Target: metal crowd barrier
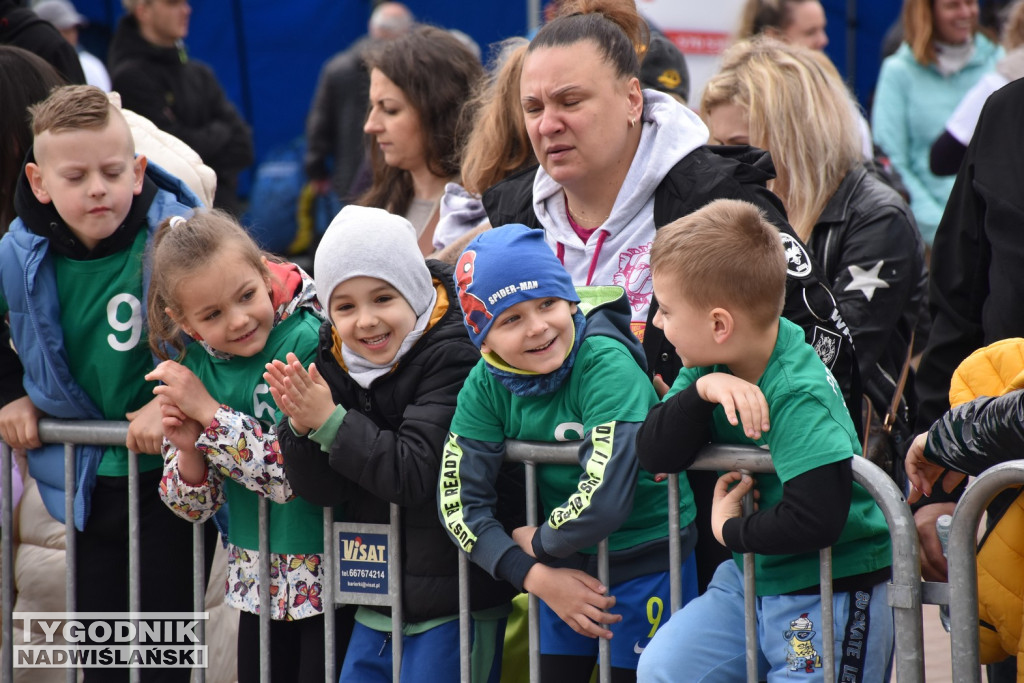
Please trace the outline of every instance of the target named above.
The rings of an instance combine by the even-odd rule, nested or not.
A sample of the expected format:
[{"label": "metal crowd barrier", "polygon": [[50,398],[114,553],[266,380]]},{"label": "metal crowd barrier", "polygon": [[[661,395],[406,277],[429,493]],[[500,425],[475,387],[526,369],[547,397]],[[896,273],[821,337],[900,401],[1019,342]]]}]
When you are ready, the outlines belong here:
[{"label": "metal crowd barrier", "polygon": [[[39,421],[40,439],[45,443],[63,443],[65,448],[65,492],[73,492],[65,495],[66,592],[65,612],[75,612],[75,557],[74,498],[76,465],[74,447],[79,444],[100,445],[122,445],[127,439],[128,423],[119,421],[73,421],[45,419]],[[13,487],[5,483],[12,480],[12,449],[0,442],[0,478],[4,483],[0,511],[2,525],[2,590],[0,596],[2,602],[0,683],[13,683],[13,655],[14,639],[13,616],[14,594],[13,509]],[[137,454],[129,450],[128,522],[129,532],[129,612],[140,612],[139,490]],[[322,565],[324,586],[322,598],[328,606],[336,604],[335,540],[337,536],[332,508],[324,508],[324,557],[328,558]],[[206,578],[203,524],[193,524],[193,612],[202,612],[205,608]],[[387,600],[372,604],[392,604],[392,627],[393,679],[398,681],[402,654],[402,636],[401,581],[390,581]],[[260,605],[270,605],[270,583],[262,580],[270,571],[268,502],[262,496],[259,500]],[[260,659],[260,679],[262,683],[271,683],[270,638],[270,609],[261,609],[259,617]],[[325,609],[325,681],[336,683],[334,634],[335,630],[334,609]],[[392,505],[388,557],[389,575],[400,578],[399,506]],[[194,668],[191,681],[205,683],[205,668]],[[205,625],[201,620],[195,629],[201,644],[206,645]],[[76,669],[70,666],[66,671],[67,683],[76,683]],[[128,673],[132,683],[139,681],[139,668],[131,668]]]},{"label": "metal crowd barrier", "polygon": [[[922,616],[922,591],[918,537],[913,517],[902,493],[887,474],[865,458],[853,457],[853,476],[855,481],[863,486],[879,506],[889,526],[893,549],[892,578],[888,586],[888,601],[894,612],[894,658],[897,680],[901,683],[923,683],[925,679]],[[720,446],[705,448],[691,469],[726,471],[772,472],[770,454],[756,447]],[[822,552],[822,572],[823,642],[831,642],[832,619],[825,615],[826,606],[830,607],[831,585],[827,577],[831,577],[831,554],[827,549]],[[756,640],[751,639],[748,625],[747,651],[748,657],[748,680],[756,681],[756,665],[751,679],[751,649],[757,647]],[[835,669],[827,657],[823,672],[827,682],[835,681]],[[745,588],[748,596],[754,587],[749,582]],[[745,579],[749,581],[752,575],[745,572]],[[825,654],[832,651],[824,648]],[[748,621],[752,616],[748,610]]]},{"label": "metal crowd barrier", "polygon": [[[901,683],[924,683],[923,640],[919,546],[915,522],[902,494],[895,484],[882,470],[865,459],[857,457],[853,461],[853,476],[877,502],[890,528],[893,550],[892,580],[888,586],[888,600],[894,611],[895,639],[894,648],[897,679]],[[774,472],[769,453],[756,447],[715,445],[704,449],[690,469],[719,471]],[[536,491],[530,476],[533,464],[573,464],[577,462],[578,443],[553,444],[545,443],[510,442],[507,451],[507,459],[527,462],[527,496]],[[678,611],[681,600],[681,581],[679,573],[682,562],[679,545],[678,501],[678,479],[673,476],[669,482],[669,519],[675,522],[670,528],[670,566],[673,571],[671,581],[671,612]],[[747,681],[757,683],[757,650],[752,555],[745,557],[746,628],[747,638]],[[821,551],[821,581],[823,621],[823,642],[832,642],[831,559],[830,549]],[[539,681],[539,648],[534,626],[535,600],[531,595],[530,661],[531,681]],[[463,681],[468,681],[468,618],[465,603],[461,603],[464,615],[462,641]],[[829,683],[835,682],[834,651],[825,647],[823,654],[825,680]],[[599,681],[610,681],[610,666],[607,650],[601,649]],[[599,560],[599,579],[607,586],[607,552]],[[535,506],[528,497],[528,513],[533,513]]]},{"label": "metal crowd barrier", "polygon": [[948,577],[953,680],[959,683],[976,683],[980,682],[979,653],[979,617],[976,552],[977,548],[977,532],[982,515],[993,498],[1004,489],[1024,484],[1024,461],[1012,461],[993,466],[971,482],[956,507],[951,528],[948,549]]},{"label": "metal crowd barrier", "polygon": [[[893,540],[893,576],[888,588],[888,602],[894,608],[896,673],[900,683],[924,682],[923,641],[921,615],[922,593],[918,543],[914,521],[900,491],[884,472],[863,458],[854,458],[853,477],[876,499],[888,523]],[[950,541],[950,572],[954,657],[954,681],[978,681],[976,569],[974,565],[974,536],[980,511],[998,488],[1024,482],[1024,465],[996,467],[971,485],[957,509]],[[67,491],[74,490],[74,443],[123,444],[127,433],[127,422],[71,422],[46,419],[39,422],[41,438],[47,442],[65,443]],[[2,567],[3,575],[2,664],[0,671],[1,683],[13,682],[13,591],[12,486],[4,485],[2,503]],[[706,448],[691,469],[772,472],[770,455],[754,447],[715,446]],[[529,490],[535,496],[531,472],[536,463],[576,463],[578,444],[546,444],[511,442],[508,448],[509,459],[528,462]],[[138,495],[137,462],[133,454],[130,460],[129,515],[130,610],[139,611]],[[324,600],[328,606],[336,603],[338,553],[332,511],[324,510]],[[467,557],[461,552],[460,608],[462,681],[469,681],[470,625]],[[680,608],[681,592],[678,514],[670,517],[670,560],[672,568],[671,612]],[[194,548],[194,611],[203,611],[206,587],[201,525],[195,525]],[[66,578],[68,612],[74,611],[74,555],[73,496],[66,496],[68,567]],[[336,681],[333,609],[325,609],[325,681]],[[269,610],[260,610],[261,680],[270,681]],[[394,678],[397,682],[401,658],[401,599],[393,590],[389,597],[400,609],[393,611]],[[539,680],[536,623],[530,629],[531,680]],[[11,479],[11,450],[3,444],[0,465],[5,482]],[[268,548],[265,502],[261,500],[260,550]],[[830,591],[830,554],[823,551],[823,590]],[[400,577],[398,553],[389,553],[389,576]],[[608,585],[606,549],[599,557],[600,580]],[[831,650],[825,649],[826,680],[834,680]],[[669,485],[669,510],[678,509],[678,488]],[[269,584],[261,580],[261,604],[269,605]],[[398,524],[391,524],[391,548],[398,550]],[[262,552],[261,576],[269,574],[269,553]],[[756,649],[756,638],[748,640],[748,666]],[[600,671],[601,681],[609,680],[610,670],[605,664]],[[204,681],[204,670],[196,669],[193,680]],[[609,662],[605,641],[601,661]],[[75,670],[68,669],[68,681],[75,681]],[[534,497],[528,504],[531,513],[536,509]],[[137,681],[138,669],[132,669],[132,679]],[[531,620],[536,619],[536,608],[531,609]],[[831,620],[826,618],[826,628],[831,628]]]},{"label": "metal crowd barrier", "polygon": [[[65,612],[75,612],[75,578],[76,572],[74,510],[74,498],[76,467],[75,445],[117,445],[126,443],[128,423],[112,421],[72,421],[45,419],[39,421],[39,435],[43,443],[64,443],[64,473],[65,497],[65,545],[66,549],[65,598]],[[2,477],[4,482],[2,506],[3,603],[1,680],[5,683],[13,682],[13,601],[14,587],[12,486],[8,485],[12,475],[12,450],[5,444],[0,444],[2,455]],[[138,463],[137,454],[129,450],[128,524],[129,534],[128,562],[129,568],[129,612],[140,613],[140,569]],[[201,528],[196,524],[193,566],[199,577],[194,586],[194,611],[201,612],[205,599],[205,577]],[[193,678],[198,683],[205,682],[205,670],[196,668]],[[66,680],[70,683],[77,681],[76,668],[67,668]],[[139,679],[139,668],[133,668],[129,670],[129,681],[136,683]],[[201,643],[205,643],[205,634],[200,621],[197,630]]]}]

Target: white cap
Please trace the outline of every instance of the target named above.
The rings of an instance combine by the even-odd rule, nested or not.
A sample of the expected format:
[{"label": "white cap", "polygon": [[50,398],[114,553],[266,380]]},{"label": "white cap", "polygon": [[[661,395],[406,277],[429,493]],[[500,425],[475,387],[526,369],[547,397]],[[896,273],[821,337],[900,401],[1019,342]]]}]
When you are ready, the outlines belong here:
[{"label": "white cap", "polygon": [[87,18],[78,13],[72,4],[66,0],[41,0],[36,3],[31,8],[39,17],[52,24],[59,30],[63,30],[88,23]]}]

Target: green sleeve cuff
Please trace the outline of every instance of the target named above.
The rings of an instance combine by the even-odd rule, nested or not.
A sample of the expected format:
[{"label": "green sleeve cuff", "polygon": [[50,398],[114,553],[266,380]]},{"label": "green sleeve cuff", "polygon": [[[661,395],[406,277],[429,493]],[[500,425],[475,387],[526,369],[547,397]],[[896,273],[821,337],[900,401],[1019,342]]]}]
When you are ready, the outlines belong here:
[{"label": "green sleeve cuff", "polygon": [[320,428],[311,430],[306,437],[319,444],[322,451],[326,453],[330,451],[330,448],[340,428],[345,415],[347,411],[341,405],[336,405],[334,410]]}]

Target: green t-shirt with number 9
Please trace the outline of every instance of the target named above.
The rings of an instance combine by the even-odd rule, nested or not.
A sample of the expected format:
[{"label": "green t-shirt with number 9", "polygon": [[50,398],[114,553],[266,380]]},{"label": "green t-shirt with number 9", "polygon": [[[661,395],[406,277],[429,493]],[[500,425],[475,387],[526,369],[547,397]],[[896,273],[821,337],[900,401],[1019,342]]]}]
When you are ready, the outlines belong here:
[{"label": "green t-shirt with number 9", "polygon": [[[61,314],[60,319],[70,371],[107,420],[125,420],[127,412],[139,409],[153,398],[152,390],[156,383],[144,381],[144,376],[155,366],[143,324],[145,308],[142,283],[142,271],[148,232],[142,229],[129,248],[108,256],[91,260],[75,260],[51,252],[54,266]],[[108,476],[127,476],[127,449],[121,445],[106,448],[97,474]],[[139,455],[139,469],[145,471],[163,467],[160,455]],[[0,316],[8,310],[7,300],[0,300]]]}]

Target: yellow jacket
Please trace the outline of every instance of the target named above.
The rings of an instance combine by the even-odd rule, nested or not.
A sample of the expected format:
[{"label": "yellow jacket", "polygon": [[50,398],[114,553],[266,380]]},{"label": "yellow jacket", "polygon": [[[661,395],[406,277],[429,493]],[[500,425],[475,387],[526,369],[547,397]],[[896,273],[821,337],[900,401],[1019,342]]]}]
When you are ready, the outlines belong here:
[{"label": "yellow jacket", "polygon": [[[982,664],[998,662],[1011,655],[1018,658],[1017,682],[1024,683],[1024,581],[1024,494],[1020,494],[985,539],[978,552],[978,587],[980,631],[980,658]],[[982,396],[998,396],[1024,387],[1024,339],[1012,338],[997,342],[976,351],[961,363],[952,377],[949,399],[953,407]]]}]

